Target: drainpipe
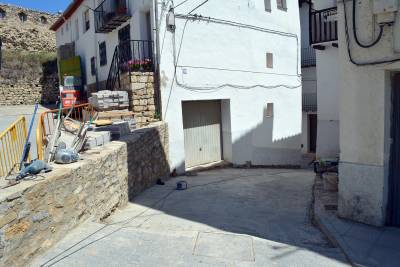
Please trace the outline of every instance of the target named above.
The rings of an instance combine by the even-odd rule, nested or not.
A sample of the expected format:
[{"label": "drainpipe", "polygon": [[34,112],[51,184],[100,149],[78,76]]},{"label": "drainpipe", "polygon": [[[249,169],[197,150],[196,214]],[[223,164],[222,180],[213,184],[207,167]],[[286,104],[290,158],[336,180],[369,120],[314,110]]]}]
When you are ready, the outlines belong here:
[{"label": "drainpipe", "polygon": [[158,24],[159,26],[158,9],[158,1],[154,0],[154,15],[155,33],[155,39],[154,37],[156,49],[155,62],[156,60],[154,78],[155,79],[154,83],[156,87],[157,97],[157,112],[160,116],[160,120],[162,120],[162,106],[161,108],[162,103],[161,98],[160,83],[160,63],[159,65],[160,57],[160,46],[159,29]]}]

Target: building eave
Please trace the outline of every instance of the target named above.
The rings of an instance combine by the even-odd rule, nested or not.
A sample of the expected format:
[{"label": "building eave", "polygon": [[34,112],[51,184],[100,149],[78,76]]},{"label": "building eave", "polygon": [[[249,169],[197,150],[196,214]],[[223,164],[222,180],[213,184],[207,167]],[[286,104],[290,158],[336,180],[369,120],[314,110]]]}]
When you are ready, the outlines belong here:
[{"label": "building eave", "polygon": [[67,8],[60,17],[50,28],[50,30],[56,31],[63,25],[66,20],[70,18],[79,7],[84,1],[85,0],[74,0]]}]

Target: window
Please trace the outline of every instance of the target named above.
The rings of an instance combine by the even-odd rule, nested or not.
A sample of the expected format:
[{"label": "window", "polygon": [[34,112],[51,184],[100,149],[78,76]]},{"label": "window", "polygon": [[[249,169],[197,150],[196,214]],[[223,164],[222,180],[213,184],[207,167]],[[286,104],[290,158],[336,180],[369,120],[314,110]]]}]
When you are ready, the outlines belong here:
[{"label": "window", "polygon": [[89,10],[86,10],[83,14],[84,31],[82,32],[85,32],[89,30],[90,28],[90,21]]},{"label": "window", "polygon": [[79,38],[79,22],[77,18],[75,21],[75,40],[76,42]]},{"label": "window", "polygon": [[4,19],[6,16],[6,11],[2,9],[0,9],[0,19]]},{"label": "window", "polygon": [[63,37],[64,33],[64,27],[61,27],[61,34]]},{"label": "window", "polygon": [[271,53],[266,53],[266,64],[267,68],[273,68],[273,54]]},{"label": "window", "polygon": [[287,10],[286,0],[277,0],[277,8],[283,10]]},{"label": "window", "polygon": [[91,74],[92,76],[96,75],[96,68],[95,61],[95,57],[93,57],[90,59],[91,67]]},{"label": "window", "polygon": [[103,66],[107,64],[107,57],[106,46],[106,42],[103,42],[99,44],[99,50],[100,62],[100,66]]},{"label": "window", "polygon": [[265,10],[265,11],[270,12],[271,10],[271,0],[264,0]]},{"label": "window", "polygon": [[70,30],[69,29],[69,20],[66,24],[66,31]]},{"label": "window", "polygon": [[272,118],[274,114],[273,115],[274,111],[274,107],[273,103],[267,103],[267,106],[265,112],[265,117],[270,118]]},{"label": "window", "polygon": [[25,12],[20,12],[18,15],[21,22],[26,22],[27,20],[27,14],[23,13]]},{"label": "window", "polygon": [[47,24],[47,18],[43,16],[40,17],[40,22],[43,24]]}]

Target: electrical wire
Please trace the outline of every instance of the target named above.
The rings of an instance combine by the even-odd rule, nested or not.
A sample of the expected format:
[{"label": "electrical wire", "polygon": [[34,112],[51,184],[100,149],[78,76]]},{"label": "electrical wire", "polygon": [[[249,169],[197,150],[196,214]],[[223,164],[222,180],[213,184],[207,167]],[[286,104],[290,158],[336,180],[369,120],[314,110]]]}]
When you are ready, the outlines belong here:
[{"label": "electrical wire", "polygon": [[344,9],[345,29],[346,42],[347,46],[347,50],[349,57],[350,62],[355,65],[358,66],[363,66],[376,65],[390,63],[394,63],[400,61],[400,58],[383,60],[378,61],[366,62],[359,62],[355,60],[354,59],[351,52],[351,47],[349,31],[348,23],[347,12],[346,1],[343,1]]},{"label": "electrical wire", "polygon": [[353,2],[352,17],[353,15],[353,32],[354,38],[356,42],[360,47],[365,48],[370,48],[374,46],[378,43],[379,43],[383,35],[384,28],[384,24],[380,25],[379,24],[380,30],[379,34],[376,40],[369,44],[364,44],[360,42],[357,35],[356,16],[356,0],[352,0]]}]

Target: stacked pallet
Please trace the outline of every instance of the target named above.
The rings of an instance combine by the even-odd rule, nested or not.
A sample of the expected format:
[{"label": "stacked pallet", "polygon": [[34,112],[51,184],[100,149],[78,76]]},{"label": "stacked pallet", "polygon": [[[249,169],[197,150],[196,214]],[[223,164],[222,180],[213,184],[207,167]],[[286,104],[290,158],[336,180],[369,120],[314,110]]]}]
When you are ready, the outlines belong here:
[{"label": "stacked pallet", "polygon": [[93,95],[89,98],[89,103],[95,108],[100,111],[113,110],[125,109],[129,107],[129,102],[128,93],[125,91],[114,91],[105,90],[95,93],[91,94]]}]

